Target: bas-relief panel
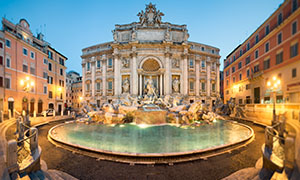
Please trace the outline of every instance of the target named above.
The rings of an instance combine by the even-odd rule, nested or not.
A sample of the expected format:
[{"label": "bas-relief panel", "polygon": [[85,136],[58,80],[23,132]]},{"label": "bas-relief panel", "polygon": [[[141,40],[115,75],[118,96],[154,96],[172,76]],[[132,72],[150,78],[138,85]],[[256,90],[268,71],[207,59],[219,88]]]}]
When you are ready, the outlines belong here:
[{"label": "bas-relief panel", "polygon": [[181,32],[172,31],[171,33],[172,35],[172,41],[180,42],[183,41],[183,33]]},{"label": "bas-relief panel", "polygon": [[146,29],[148,30],[138,30],[137,33],[137,39],[140,40],[149,40],[153,41],[155,40],[160,41],[164,40],[164,31],[162,30],[152,30]]}]

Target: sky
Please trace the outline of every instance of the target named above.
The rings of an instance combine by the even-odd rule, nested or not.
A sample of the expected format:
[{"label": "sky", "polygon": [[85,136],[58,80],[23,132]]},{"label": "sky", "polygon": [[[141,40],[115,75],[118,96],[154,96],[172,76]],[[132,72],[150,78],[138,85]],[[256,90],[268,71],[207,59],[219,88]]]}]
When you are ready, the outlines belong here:
[{"label": "sky", "polygon": [[197,42],[213,46],[220,49],[220,53],[221,71],[223,68],[223,61],[230,52],[241,43],[243,43],[285,0],[183,0],[124,0],[60,0],[0,0],[0,16],[4,17],[15,24],[19,22],[20,19],[24,18],[29,22],[31,31],[35,36],[37,32],[41,32],[45,35],[45,39],[53,47],[68,58],[66,65],[67,71],[74,70],[81,74],[82,70],[81,65],[81,56],[83,48],[113,40],[112,31],[116,24],[126,24],[139,21],[137,15],[140,11],[145,9],[145,5],[151,2],[157,6],[155,7],[166,15],[162,17],[162,22],[169,22],[175,24],[186,24],[190,35],[189,41]]}]

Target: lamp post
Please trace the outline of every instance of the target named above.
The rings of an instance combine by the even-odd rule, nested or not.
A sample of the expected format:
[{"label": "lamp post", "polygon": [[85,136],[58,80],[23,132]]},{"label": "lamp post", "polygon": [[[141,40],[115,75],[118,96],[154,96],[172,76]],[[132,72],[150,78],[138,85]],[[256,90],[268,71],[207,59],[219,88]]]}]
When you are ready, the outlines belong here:
[{"label": "lamp post", "polygon": [[20,84],[23,88],[23,89],[27,94],[27,106],[26,117],[26,121],[24,121],[30,123],[29,118],[29,98],[28,94],[29,96],[29,92],[34,86],[34,81],[31,81],[29,77],[28,76],[24,79],[25,80],[21,79]]},{"label": "lamp post", "polygon": [[267,85],[273,94],[273,117],[272,124],[273,126],[276,122],[276,111],[275,107],[276,95],[276,91],[278,90],[281,83],[281,81],[274,76],[271,81],[269,81],[268,80]]}]

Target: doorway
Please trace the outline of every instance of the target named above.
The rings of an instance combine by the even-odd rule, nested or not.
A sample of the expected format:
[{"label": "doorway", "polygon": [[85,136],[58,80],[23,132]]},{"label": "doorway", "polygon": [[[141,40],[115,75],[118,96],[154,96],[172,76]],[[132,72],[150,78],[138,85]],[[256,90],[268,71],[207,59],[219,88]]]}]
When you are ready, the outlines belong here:
[{"label": "doorway", "polygon": [[255,89],[254,87],[254,102],[255,104],[260,103],[260,87],[256,87]]},{"label": "doorway", "polygon": [[58,113],[61,114],[62,109],[62,105],[60,103],[58,106]]},{"label": "doorway", "polygon": [[8,104],[8,109],[9,109],[11,113],[11,117],[13,117],[13,114],[14,110],[13,112],[14,108],[14,101],[9,101]]},{"label": "doorway", "polygon": [[43,108],[43,103],[40,99],[38,103],[38,113],[41,113]]}]

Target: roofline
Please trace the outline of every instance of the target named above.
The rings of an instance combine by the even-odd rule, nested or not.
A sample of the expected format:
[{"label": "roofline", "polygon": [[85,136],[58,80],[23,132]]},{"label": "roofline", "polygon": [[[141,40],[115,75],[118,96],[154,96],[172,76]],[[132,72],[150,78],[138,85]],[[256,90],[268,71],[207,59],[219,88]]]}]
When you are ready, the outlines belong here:
[{"label": "roofline", "polygon": [[55,49],[49,45],[48,46],[48,47],[57,53],[62,56],[67,60],[68,58],[59,52]]}]

